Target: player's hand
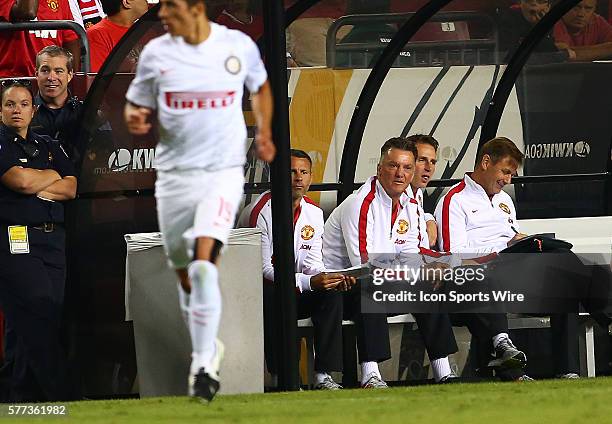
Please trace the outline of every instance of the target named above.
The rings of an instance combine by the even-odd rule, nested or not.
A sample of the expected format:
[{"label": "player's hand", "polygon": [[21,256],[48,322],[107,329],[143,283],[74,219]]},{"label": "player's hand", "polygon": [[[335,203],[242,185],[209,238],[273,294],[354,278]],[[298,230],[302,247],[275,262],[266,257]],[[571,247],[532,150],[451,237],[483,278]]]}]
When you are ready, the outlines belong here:
[{"label": "player's hand", "polygon": [[256,143],[256,150],[258,158],[265,161],[269,163],[273,161],[276,153],[276,148],[272,140],[271,133],[270,129],[258,129],[255,141]]},{"label": "player's hand", "polygon": [[147,118],[148,119],[152,111],[151,109],[144,107],[137,106],[127,103],[124,112],[124,118],[127,126],[130,133],[134,135],[144,135],[148,133],[151,128],[151,124],[147,122]]},{"label": "player's hand", "polygon": [[312,290],[320,291],[325,290],[331,290],[336,289],[339,284],[343,282],[344,278],[343,274],[334,273],[330,273],[322,272],[311,277],[310,281],[310,285]]}]

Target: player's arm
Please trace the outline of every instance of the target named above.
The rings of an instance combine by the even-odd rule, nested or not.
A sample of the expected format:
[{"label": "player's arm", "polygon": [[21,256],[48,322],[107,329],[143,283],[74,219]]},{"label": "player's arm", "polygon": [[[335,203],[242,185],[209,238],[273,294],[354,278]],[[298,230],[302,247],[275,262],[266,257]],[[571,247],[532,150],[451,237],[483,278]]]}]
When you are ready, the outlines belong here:
[{"label": "player's arm", "polygon": [[38,9],[39,1],[37,0],[15,0],[11,8],[10,15],[10,21],[13,22],[30,21],[36,18]]},{"label": "player's arm", "polygon": [[260,87],[258,92],[252,94],[251,99],[252,107],[257,126],[256,145],[258,157],[267,162],[271,162],[274,158],[276,151],[275,145],[272,140],[272,131],[271,127],[273,111],[273,101],[271,88],[268,79]]},{"label": "player's arm", "polygon": [[144,106],[137,105],[127,100],[124,110],[124,118],[129,131],[132,135],[144,135],[148,133],[151,127],[151,123],[147,122],[148,118],[152,114],[152,109]]}]

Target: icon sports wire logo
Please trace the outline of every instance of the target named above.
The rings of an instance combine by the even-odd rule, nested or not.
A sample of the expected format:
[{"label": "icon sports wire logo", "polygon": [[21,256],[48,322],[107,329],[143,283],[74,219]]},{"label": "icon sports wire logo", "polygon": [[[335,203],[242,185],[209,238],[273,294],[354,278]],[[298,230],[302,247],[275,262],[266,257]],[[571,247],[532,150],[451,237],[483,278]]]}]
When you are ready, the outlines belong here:
[{"label": "icon sports wire logo", "polygon": [[176,109],[209,109],[224,108],[233,104],[235,99],[235,91],[217,91],[215,92],[165,92],[165,98],[166,104],[169,108]]}]

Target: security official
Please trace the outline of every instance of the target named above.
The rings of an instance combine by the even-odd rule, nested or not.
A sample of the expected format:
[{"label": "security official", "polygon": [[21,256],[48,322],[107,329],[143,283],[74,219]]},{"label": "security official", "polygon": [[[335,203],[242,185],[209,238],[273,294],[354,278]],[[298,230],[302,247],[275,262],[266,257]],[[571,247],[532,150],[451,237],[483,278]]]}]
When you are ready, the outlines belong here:
[{"label": "security official", "polygon": [[63,208],[62,201],[75,198],[77,182],[72,164],[58,142],[48,137],[39,135],[28,129],[34,113],[33,98],[29,83],[16,80],[2,82],[0,138],[0,308],[4,311],[8,325],[16,336],[11,339],[12,367],[7,389],[9,402],[42,401],[60,400],[70,398],[66,378],[66,365],[59,339],[59,331],[65,279],[65,240]]},{"label": "security official", "polygon": [[77,144],[78,131],[80,127],[79,123],[82,113],[82,102],[76,97],[71,95],[68,86],[73,77],[73,56],[70,51],[62,47],[53,45],[45,47],[36,55],[36,76],[39,92],[34,99],[37,110],[31,125],[31,129],[40,135],[46,135],[58,140],[75,164],[78,160],[80,148]]}]

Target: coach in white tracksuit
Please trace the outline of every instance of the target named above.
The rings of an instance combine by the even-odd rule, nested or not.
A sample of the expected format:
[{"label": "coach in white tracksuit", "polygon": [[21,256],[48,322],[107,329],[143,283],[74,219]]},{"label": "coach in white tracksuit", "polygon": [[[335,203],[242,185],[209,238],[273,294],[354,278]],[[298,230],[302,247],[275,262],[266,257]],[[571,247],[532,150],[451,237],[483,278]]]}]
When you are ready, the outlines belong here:
[{"label": "coach in white tracksuit", "polygon": [[[345,279],[339,274],[326,273],[322,255],[322,238],[324,227],[323,211],[316,203],[304,195],[308,190],[312,177],[312,165],[310,157],[304,151],[291,149],[294,248],[296,289],[298,313],[300,319],[311,317],[314,329],[315,369],[315,389],[337,389],[341,387],[328,375],[332,371],[342,371],[342,298],[340,290],[345,288]],[[274,298],[274,287],[275,275],[273,261],[272,207],[271,191],[266,191],[247,207],[242,213],[239,222],[240,226],[256,227],[261,230],[264,304],[265,347],[266,361],[269,371],[276,375],[279,360],[276,358],[275,331],[278,321],[275,317]]]},{"label": "coach in white tracksuit", "polygon": [[[442,249],[460,253],[465,257],[474,258],[481,262],[495,259],[498,253],[526,235],[519,233],[515,206],[510,196],[501,189],[508,184],[522,162],[523,156],[513,142],[505,138],[499,137],[484,144],[478,154],[474,172],[466,174],[463,180],[451,188],[447,194],[438,201],[435,214],[438,225],[439,242]],[[523,280],[535,278],[537,283],[546,283],[547,278],[556,280],[548,282],[561,288],[563,273],[549,275],[544,272],[548,269],[560,268],[553,262],[558,259],[573,269],[582,269],[581,262],[569,251],[554,255],[524,255],[518,267],[515,261],[505,265],[503,258],[497,259],[496,273],[490,275],[493,280],[507,279],[512,285],[512,279],[519,277]],[[579,371],[577,332],[577,314],[551,314],[551,324],[555,373],[561,378],[576,378]],[[504,320],[495,319],[499,326],[492,332],[507,333],[507,321],[504,314]],[[501,314],[490,314],[491,318]],[[547,311],[531,311],[543,313]],[[553,293],[547,294],[554,297]]]},{"label": "coach in white tracksuit", "polygon": [[[323,258],[327,269],[340,269],[366,263],[372,259],[374,254],[396,254],[418,260],[420,264],[428,261],[418,254],[427,252],[428,240],[421,240],[420,226],[426,225],[424,219],[418,215],[418,203],[405,193],[414,172],[416,149],[414,144],[402,138],[392,138],[383,145],[377,175],[368,179],[366,183],[334,210],[326,222],[323,240]],[[389,333],[385,313],[361,313],[359,290],[355,289],[348,293],[347,312],[356,323],[359,358],[362,368],[362,387],[386,387],[381,378],[377,363],[390,358]],[[415,314],[419,328],[423,334],[432,363],[458,350],[449,325],[439,322],[437,316],[429,314]],[[434,251],[433,260],[438,256]]]}]

